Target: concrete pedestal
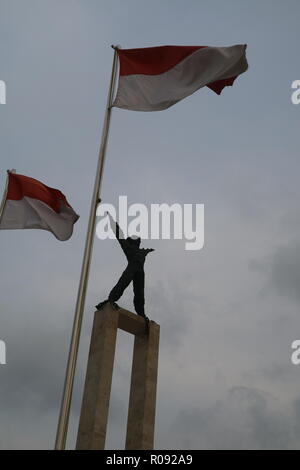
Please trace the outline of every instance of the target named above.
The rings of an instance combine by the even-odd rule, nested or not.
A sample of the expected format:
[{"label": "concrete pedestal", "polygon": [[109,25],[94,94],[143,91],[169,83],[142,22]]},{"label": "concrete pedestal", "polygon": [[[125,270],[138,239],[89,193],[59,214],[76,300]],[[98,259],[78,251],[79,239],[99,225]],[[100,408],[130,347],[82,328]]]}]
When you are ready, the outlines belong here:
[{"label": "concrete pedestal", "polygon": [[100,450],[105,449],[105,442],[114,360],[117,332],[119,328],[135,336],[133,356],[130,394],[127,426],[126,449],[153,449],[154,441],[155,414],[159,342],[159,325],[152,321],[149,325],[149,330],[147,334],[145,320],[133,313],[123,309],[114,310],[108,302],[102,310],[95,313],[84,391],[76,448],[83,450],[93,449]]}]

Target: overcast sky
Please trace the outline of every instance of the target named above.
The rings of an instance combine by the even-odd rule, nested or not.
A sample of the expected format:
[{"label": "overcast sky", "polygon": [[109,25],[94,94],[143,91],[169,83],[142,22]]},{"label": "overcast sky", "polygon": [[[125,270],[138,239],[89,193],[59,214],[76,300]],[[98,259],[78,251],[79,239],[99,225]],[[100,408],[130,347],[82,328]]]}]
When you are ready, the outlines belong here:
[{"label": "overcast sky", "polygon": [[[113,54],[111,43],[127,48],[172,44],[225,46],[246,43],[250,69],[220,96],[205,88],[163,112],[141,113],[114,109],[102,193],[102,201],[117,204],[119,195],[128,195],[128,203],[196,203],[205,205],[205,245],[203,251],[185,251],[183,241],[144,241],[156,250],[146,262],[146,314],[161,325],[161,334],[155,447],[159,449],[265,449],[300,448],[300,366],[291,365],[291,343],[300,337],[300,297],[299,130],[300,106],[291,104],[291,83],[299,78],[299,35],[300,5],[298,0],[151,0],[0,0],[0,77],[7,85],[7,105],[0,105],[0,183],[2,192],[8,167],[63,191],[80,217],[71,240],[59,243],[51,233],[37,230],[1,232],[1,293],[0,338],[7,344],[7,365],[0,367],[0,449],[52,449],[54,443],[97,158]],[[74,449],[95,303],[105,298],[127,262],[116,241],[96,239],[85,312],[68,443]],[[106,448],[124,448],[133,338],[125,333],[119,333]],[[130,287],[119,304],[132,311],[132,293]]]}]

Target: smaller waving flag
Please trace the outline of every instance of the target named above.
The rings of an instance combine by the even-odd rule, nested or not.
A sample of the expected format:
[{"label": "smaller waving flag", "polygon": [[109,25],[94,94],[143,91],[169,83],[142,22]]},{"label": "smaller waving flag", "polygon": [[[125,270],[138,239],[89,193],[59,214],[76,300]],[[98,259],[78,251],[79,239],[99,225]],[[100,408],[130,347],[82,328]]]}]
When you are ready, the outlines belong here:
[{"label": "smaller waving flag", "polygon": [[19,229],[42,229],[52,232],[58,240],[64,241],[69,239],[73,232],[73,226],[79,217],[69,204],[63,193],[56,189],[47,186],[35,179],[19,174],[8,172],[8,180],[7,193],[4,202],[4,207],[0,222],[0,229],[4,230]]},{"label": "smaller waving flag", "polygon": [[139,111],[157,111],[166,109],[203,87],[207,86],[219,95],[225,86],[232,86],[236,78],[248,69],[246,54],[246,45],[236,45],[228,47],[188,46],[164,46],[135,49],[118,49],[118,53],[120,65],[120,73],[117,93],[113,106],[125,109]]}]

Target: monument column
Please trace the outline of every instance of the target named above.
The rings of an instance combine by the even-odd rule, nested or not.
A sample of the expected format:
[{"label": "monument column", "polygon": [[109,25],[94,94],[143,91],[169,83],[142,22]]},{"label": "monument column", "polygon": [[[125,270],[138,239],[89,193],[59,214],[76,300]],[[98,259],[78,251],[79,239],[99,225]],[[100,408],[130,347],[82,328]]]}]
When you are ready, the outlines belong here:
[{"label": "monument column", "polygon": [[130,450],[137,449],[153,449],[154,443],[155,414],[156,406],[157,373],[158,369],[159,333],[159,325],[150,321],[149,328],[149,333],[135,337],[132,370],[127,429],[126,444],[126,449]]},{"label": "monument column", "polygon": [[83,450],[91,450],[104,449],[110,397],[115,351],[118,323],[118,312],[105,307],[101,312],[95,312],[91,341],[84,391],[76,448]]}]

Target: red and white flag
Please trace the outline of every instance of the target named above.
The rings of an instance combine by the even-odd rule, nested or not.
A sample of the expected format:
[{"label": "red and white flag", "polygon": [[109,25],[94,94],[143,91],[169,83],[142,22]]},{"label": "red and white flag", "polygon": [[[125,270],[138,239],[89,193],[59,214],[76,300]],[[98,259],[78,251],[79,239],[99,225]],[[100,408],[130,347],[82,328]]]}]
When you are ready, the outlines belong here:
[{"label": "red and white flag", "polygon": [[246,45],[236,45],[229,47],[185,46],[165,46],[135,49],[117,49],[120,63],[120,73],[117,93],[113,106],[126,109],[140,111],[157,111],[166,109],[203,87],[207,86],[219,95],[225,86],[231,86],[237,77],[248,69],[246,54]]},{"label": "red and white flag", "polygon": [[6,198],[4,208],[0,222],[0,229],[40,229],[47,230],[53,233],[58,240],[64,241],[69,239],[73,232],[73,226],[79,217],[68,203],[66,197],[58,190],[49,187],[37,180],[26,176],[9,172],[8,175],[8,185]]}]

